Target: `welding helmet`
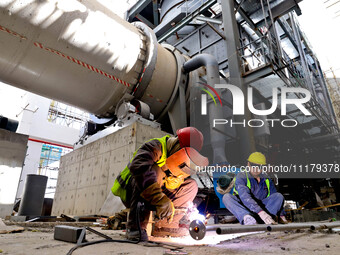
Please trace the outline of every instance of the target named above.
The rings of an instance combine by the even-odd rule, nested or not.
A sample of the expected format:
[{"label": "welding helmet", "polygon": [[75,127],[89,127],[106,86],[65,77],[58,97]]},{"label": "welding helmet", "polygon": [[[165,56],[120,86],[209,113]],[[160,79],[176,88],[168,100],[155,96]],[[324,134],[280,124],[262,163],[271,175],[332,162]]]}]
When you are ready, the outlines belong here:
[{"label": "welding helmet", "polygon": [[195,150],[199,151],[202,149],[203,143],[203,136],[201,132],[197,129],[193,127],[186,127],[176,131],[176,133],[178,137],[181,148],[188,147],[194,148]]},{"label": "welding helmet", "polygon": [[173,154],[169,157],[168,157],[166,161],[166,165],[170,172],[175,176],[182,176],[185,178],[193,174],[194,174],[203,167],[208,165],[209,162],[207,158],[201,155],[196,149],[189,147],[184,147]]}]

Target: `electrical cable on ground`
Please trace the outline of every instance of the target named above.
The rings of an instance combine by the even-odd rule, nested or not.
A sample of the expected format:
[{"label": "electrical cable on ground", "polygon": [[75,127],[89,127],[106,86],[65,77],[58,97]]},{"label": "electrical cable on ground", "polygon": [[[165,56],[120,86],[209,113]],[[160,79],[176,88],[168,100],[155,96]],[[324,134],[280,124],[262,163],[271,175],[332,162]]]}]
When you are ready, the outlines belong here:
[{"label": "electrical cable on ground", "polygon": [[76,249],[87,246],[102,243],[114,242],[121,243],[138,244],[141,240],[142,232],[141,234],[140,217],[140,213],[141,207],[144,205],[140,202],[138,202],[137,207],[136,213],[137,215],[137,222],[139,234],[139,239],[136,241],[127,240],[113,239],[106,239],[89,242],[78,244],[72,248],[71,248],[67,254],[67,255],[71,255]]}]

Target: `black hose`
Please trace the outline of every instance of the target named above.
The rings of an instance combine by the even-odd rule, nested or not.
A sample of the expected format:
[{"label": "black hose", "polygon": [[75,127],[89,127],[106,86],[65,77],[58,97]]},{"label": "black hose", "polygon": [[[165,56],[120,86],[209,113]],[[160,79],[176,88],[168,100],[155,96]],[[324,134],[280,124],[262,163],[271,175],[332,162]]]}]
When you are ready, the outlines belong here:
[{"label": "black hose", "polygon": [[136,244],[140,241],[135,242],[137,241],[124,240],[114,239],[102,239],[104,240],[100,240],[89,242],[84,243],[77,245],[70,249],[67,255],[71,255],[76,249],[90,245],[101,243],[112,242],[125,243]]}]

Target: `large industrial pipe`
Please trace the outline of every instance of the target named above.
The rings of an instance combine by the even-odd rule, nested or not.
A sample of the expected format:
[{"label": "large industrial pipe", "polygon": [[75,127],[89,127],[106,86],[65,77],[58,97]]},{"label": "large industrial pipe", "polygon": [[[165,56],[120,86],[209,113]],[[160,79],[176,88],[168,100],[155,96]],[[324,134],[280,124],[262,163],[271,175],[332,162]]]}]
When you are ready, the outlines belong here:
[{"label": "large industrial pipe", "polygon": [[118,102],[126,95],[130,95],[152,106],[151,111],[156,117],[164,110],[174,91],[177,79],[177,64],[175,54],[158,44],[152,31],[141,23],[133,25],[125,21],[95,1],[87,0],[29,0],[25,1],[11,0],[0,1],[0,42],[1,46],[0,61],[0,80],[13,86],[81,108],[100,117],[108,117],[114,114]]}]

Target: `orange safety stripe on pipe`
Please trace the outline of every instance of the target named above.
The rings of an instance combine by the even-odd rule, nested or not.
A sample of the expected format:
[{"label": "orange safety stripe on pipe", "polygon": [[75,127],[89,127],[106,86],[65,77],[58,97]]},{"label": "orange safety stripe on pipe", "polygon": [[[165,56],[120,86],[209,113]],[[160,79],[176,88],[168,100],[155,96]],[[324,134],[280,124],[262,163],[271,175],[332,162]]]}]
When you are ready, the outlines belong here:
[{"label": "orange safety stripe on pipe", "polygon": [[[74,58],[56,50],[46,47],[41,43],[37,42],[34,42],[34,45],[39,48],[42,49],[46,50],[59,56],[66,58],[71,61],[88,69],[92,71],[102,75],[110,79],[114,80],[123,85],[130,88],[130,84],[116,77],[88,64],[84,62]],[[2,31],[19,38],[27,41],[27,37],[24,36],[19,34],[18,33],[11,30],[0,25],[0,31]],[[144,68],[141,76],[132,94],[133,96],[134,94],[138,88],[144,76],[145,72],[146,69]],[[154,99],[158,102],[163,102],[163,100],[156,98]],[[154,98],[154,96],[147,94],[150,98]]]},{"label": "orange safety stripe on pipe", "polygon": [[19,34],[18,33],[11,30],[0,25],[0,30],[4,32],[6,32],[11,35],[19,38],[24,40],[28,39],[24,36]]},{"label": "orange safety stripe on pipe", "polygon": [[88,64],[84,62],[67,55],[60,52],[56,50],[46,47],[42,44],[38,42],[34,42],[34,45],[39,48],[46,50],[59,56],[66,58],[71,61],[88,69],[92,71],[102,75],[110,79],[114,80],[123,85],[127,87],[130,87],[130,84],[116,77]]}]

